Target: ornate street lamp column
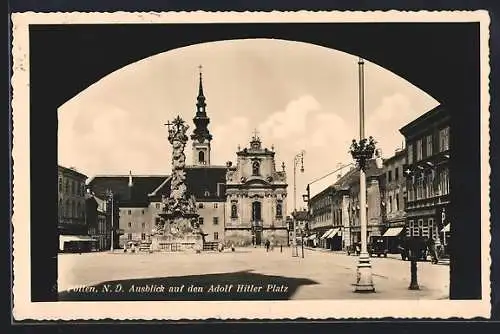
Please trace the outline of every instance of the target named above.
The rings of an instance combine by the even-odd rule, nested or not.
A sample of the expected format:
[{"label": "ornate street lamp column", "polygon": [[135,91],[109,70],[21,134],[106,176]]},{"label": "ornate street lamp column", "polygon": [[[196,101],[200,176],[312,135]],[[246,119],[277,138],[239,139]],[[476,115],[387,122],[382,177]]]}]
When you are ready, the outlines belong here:
[{"label": "ornate street lamp column", "polygon": [[357,271],[355,287],[355,292],[375,292],[373,283],[370,259],[367,249],[367,228],[366,205],[366,178],[365,171],[367,164],[373,156],[375,149],[375,140],[370,136],[368,140],[365,138],[364,119],[364,61],[360,57],[358,63],[359,67],[359,103],[360,125],[360,139],[358,143],[354,138],[351,145],[350,150],[351,155],[356,161],[359,169],[360,181],[359,193],[360,211],[361,239],[361,250],[357,267]]},{"label": "ornate street lamp column", "polygon": [[300,170],[303,174],[304,170],[303,159],[305,152],[306,151],[301,151],[299,154],[295,155],[294,159],[294,163],[293,186],[293,193],[294,191],[293,200],[294,211],[293,218],[293,227],[292,238],[293,236],[292,245],[292,257],[298,257],[298,253],[296,237],[296,211],[297,213],[296,206],[296,173],[297,167],[300,163],[301,167]]},{"label": "ornate street lamp column", "polygon": [[111,203],[111,242],[110,251],[113,252],[114,250],[114,196],[113,191],[109,190],[107,190],[106,194]]}]

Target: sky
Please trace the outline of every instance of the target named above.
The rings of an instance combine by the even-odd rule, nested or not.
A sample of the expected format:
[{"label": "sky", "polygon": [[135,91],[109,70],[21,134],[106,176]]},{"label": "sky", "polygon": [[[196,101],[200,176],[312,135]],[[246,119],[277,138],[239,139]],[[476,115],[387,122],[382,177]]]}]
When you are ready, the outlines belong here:
[{"label": "sky", "polygon": [[[287,174],[289,199],[287,213],[293,211],[293,157],[304,150],[304,172],[300,173],[298,165],[296,177],[297,195],[297,209],[303,208],[302,195],[307,184],[335,170],[338,166],[353,162],[347,150],[353,138],[359,138],[358,56],[306,43],[267,39],[249,39],[198,44],[155,55],[124,67],[104,77],[61,106],[58,111],[58,157],[60,165],[75,168],[90,177],[97,174],[146,175],[169,174],[171,169],[171,149],[164,124],[178,115],[188,122],[190,135],[194,127],[192,120],[196,111],[196,97],[198,92],[199,66],[203,66],[203,83],[210,123],[208,128],[212,134],[212,164],[222,165],[229,161],[236,162],[236,148],[248,146],[253,132],[257,130],[264,146],[275,149],[277,168],[284,162]],[[393,156],[395,149],[403,147],[404,138],[398,131],[401,127],[439,104],[436,100],[404,79],[373,63],[365,61],[365,133],[375,138],[384,158]],[[312,196],[336,181],[337,172],[311,185]],[[189,142],[185,151],[188,163],[193,159]]]}]

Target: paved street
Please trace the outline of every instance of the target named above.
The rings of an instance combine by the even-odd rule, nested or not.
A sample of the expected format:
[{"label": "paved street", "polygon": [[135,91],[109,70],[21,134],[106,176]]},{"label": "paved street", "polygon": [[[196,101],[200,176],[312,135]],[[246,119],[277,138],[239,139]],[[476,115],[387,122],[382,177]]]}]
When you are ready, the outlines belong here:
[{"label": "paved street", "polygon": [[[283,248],[282,254],[278,248],[268,254],[264,248],[241,248],[234,252],[226,251],[222,253],[210,252],[200,254],[190,253],[153,253],[125,254],[121,252],[109,253],[59,254],[59,277],[58,286],[61,300],[105,300],[202,300],[265,299],[269,300],[290,299],[447,299],[449,284],[449,265],[434,265],[429,262],[418,262],[418,279],[421,291],[409,291],[410,263],[393,258],[372,258],[373,277],[376,291],[374,294],[354,294],[352,284],[355,278],[357,257],[338,253],[325,252],[305,249],[305,258],[292,257],[290,248]],[[123,292],[103,294],[104,284]],[[84,291],[87,286],[97,286],[97,288]],[[187,291],[190,286],[200,288]],[[151,293],[151,289],[157,292]]]}]

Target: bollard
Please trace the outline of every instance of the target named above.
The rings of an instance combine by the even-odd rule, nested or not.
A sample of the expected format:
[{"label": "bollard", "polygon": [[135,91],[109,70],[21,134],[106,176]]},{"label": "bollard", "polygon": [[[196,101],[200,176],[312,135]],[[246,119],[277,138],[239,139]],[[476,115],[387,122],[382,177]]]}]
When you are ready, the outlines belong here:
[{"label": "bollard", "polygon": [[283,250],[283,247],[280,243],[280,251],[282,254]]},{"label": "bollard", "polygon": [[417,256],[414,254],[417,253],[413,250],[410,250],[410,255],[411,263],[410,267],[411,271],[411,280],[410,285],[408,289],[411,290],[420,290],[418,282],[417,267]]}]

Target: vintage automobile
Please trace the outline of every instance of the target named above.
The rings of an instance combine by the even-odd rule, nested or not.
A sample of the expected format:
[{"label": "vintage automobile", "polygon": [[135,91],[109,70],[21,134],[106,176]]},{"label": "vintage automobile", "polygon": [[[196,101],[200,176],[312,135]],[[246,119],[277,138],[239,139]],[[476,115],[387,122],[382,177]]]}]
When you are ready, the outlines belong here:
[{"label": "vintage automobile", "polygon": [[369,243],[368,252],[370,256],[377,255],[379,258],[382,254],[382,256],[387,257],[388,251],[388,243],[386,238],[382,237],[373,237],[370,244]]},{"label": "vintage automobile", "polygon": [[410,251],[412,250],[415,252],[417,261],[427,261],[427,246],[426,242],[424,238],[416,237],[411,238],[404,238],[401,242],[398,248],[399,248],[402,260],[407,261],[405,260],[410,260]]}]

